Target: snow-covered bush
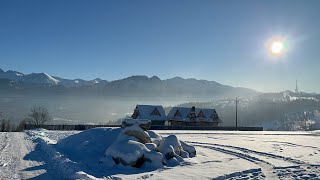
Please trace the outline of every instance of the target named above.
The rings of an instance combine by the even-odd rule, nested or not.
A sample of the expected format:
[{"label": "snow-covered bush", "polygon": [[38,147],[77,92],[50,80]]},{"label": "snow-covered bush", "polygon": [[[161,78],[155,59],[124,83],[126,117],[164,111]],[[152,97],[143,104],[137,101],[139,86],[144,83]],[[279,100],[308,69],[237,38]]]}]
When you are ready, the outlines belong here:
[{"label": "snow-covered bush", "polygon": [[[192,157],[196,154],[195,148],[182,141],[179,141],[175,135],[170,135],[165,138],[156,133],[152,131],[145,131],[141,128],[141,124],[149,124],[145,120],[142,122],[130,122],[131,126],[123,126],[121,132],[114,143],[106,149],[105,156],[102,161],[106,163],[112,159],[115,164],[121,164],[127,166],[138,167],[150,167],[157,168],[161,167],[165,165],[173,166],[178,165],[183,161],[183,158],[187,158]],[[184,146],[187,149],[183,149]]]}]

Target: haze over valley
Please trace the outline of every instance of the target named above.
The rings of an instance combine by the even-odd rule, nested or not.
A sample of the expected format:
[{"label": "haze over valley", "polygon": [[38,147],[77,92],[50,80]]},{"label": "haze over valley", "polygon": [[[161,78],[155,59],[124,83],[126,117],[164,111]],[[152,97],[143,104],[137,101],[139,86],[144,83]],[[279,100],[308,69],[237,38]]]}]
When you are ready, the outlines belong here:
[{"label": "haze over valley", "polygon": [[[302,129],[301,123],[304,123],[304,114],[308,111],[310,127],[318,126],[320,117],[318,109],[319,101],[319,95],[312,93],[301,93],[298,95],[291,91],[285,91],[277,93],[263,93],[247,88],[224,85],[214,81],[199,80],[193,79],[186,79],[179,77],[162,80],[156,76],[151,77],[143,76],[133,76],[123,79],[111,81],[103,80],[98,78],[88,81],[80,79],[67,79],[50,75],[46,73],[35,73],[27,74],[11,70],[6,71],[0,70],[0,80],[1,102],[0,107],[4,114],[16,123],[24,119],[27,115],[32,107],[37,106],[47,107],[54,120],[49,124],[120,124],[120,119],[131,115],[134,109],[137,104],[150,104],[161,105],[167,108],[167,113],[170,106],[193,106],[207,108],[215,108],[223,120],[223,126],[233,126],[235,115],[235,105],[234,101],[237,96],[240,100],[239,107],[239,121],[241,126],[262,126],[269,129],[276,130],[287,130]],[[285,124],[293,124],[289,126]]]}]

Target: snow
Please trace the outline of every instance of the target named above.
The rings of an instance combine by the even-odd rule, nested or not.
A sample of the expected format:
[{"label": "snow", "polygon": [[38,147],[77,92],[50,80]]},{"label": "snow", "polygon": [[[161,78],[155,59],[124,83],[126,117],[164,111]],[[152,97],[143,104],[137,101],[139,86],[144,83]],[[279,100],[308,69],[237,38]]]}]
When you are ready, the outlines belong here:
[{"label": "snow", "polygon": [[134,124],[134,125],[127,127],[121,131],[122,136],[118,136],[118,141],[124,138],[126,138],[126,137],[122,135],[132,136],[134,137],[139,141],[145,144],[146,143],[151,143],[151,140],[149,134],[143,130],[139,127],[139,124]]},{"label": "snow", "polygon": [[[105,164],[110,168],[116,165],[120,165],[131,166],[131,167],[148,169],[153,168],[161,168],[165,165],[170,166],[175,166],[180,165],[184,160],[180,155],[183,150],[183,157],[188,158],[190,154],[182,149],[180,142],[176,136],[172,135],[164,138],[158,144],[151,143],[151,139],[148,133],[143,130],[139,125],[139,122],[130,126],[123,128],[121,132],[118,137],[111,146],[107,147],[104,157],[101,159],[101,163]],[[154,132],[153,135],[162,137]]]},{"label": "snow", "polygon": [[[156,120],[167,120],[167,117],[164,110],[162,106],[146,105],[137,105],[136,108],[138,108],[140,114],[137,119],[141,119]],[[160,114],[160,116],[156,115],[151,115],[153,111],[156,108]]]},{"label": "snow", "polygon": [[77,133],[66,138],[62,139],[57,143],[56,148],[60,151],[67,155],[70,160],[79,162],[85,165],[90,166],[88,165],[94,166],[98,165],[98,163],[108,147],[116,140],[122,129],[116,128],[95,128],[87,131],[83,131],[82,133]]},{"label": "snow", "polygon": [[123,160],[125,164],[131,164],[137,161],[138,159],[143,157],[145,152],[151,151],[145,147],[145,145],[139,142],[131,140],[121,140],[123,141],[119,141],[113,144],[107,149],[105,155],[107,156],[105,157],[117,158],[121,158],[122,162]]},{"label": "snow", "polygon": [[127,118],[123,120],[121,126],[123,128],[134,125],[136,125],[141,126],[139,127],[145,130],[146,130],[150,129],[151,125],[151,121],[146,119],[137,119]]},{"label": "snow", "polygon": [[50,75],[46,73],[44,73],[48,78],[50,81],[54,82],[54,84],[58,84],[60,81],[54,78]]},{"label": "snow", "polygon": [[129,124],[136,124],[141,125],[142,124],[146,124],[150,123],[150,120],[146,119],[142,119],[136,120],[138,119],[125,118],[123,122],[125,122]]},{"label": "snow", "polygon": [[173,150],[176,154],[180,155],[181,149],[181,144],[177,137],[174,135],[170,135],[167,137],[162,141],[161,142],[159,146],[159,150],[163,155],[167,155],[165,154],[172,152],[171,149],[173,149]]},{"label": "snow", "polygon": [[[189,114],[191,110],[191,108],[183,107],[173,107],[170,111],[168,115],[168,119],[174,119],[178,121],[185,121],[186,119],[190,119],[186,117],[189,115]],[[174,116],[177,111],[178,110],[181,116],[182,117],[178,116]]]},{"label": "snow", "polygon": [[162,140],[163,139],[162,136],[153,131],[146,131],[148,134],[152,142],[158,146]]},{"label": "snow", "polygon": [[181,146],[183,149],[184,150],[188,152],[191,156],[195,156],[196,154],[196,149],[192,146],[187,143],[183,142],[185,141],[180,141],[181,145]]},{"label": "snow", "polygon": [[155,151],[157,147],[157,145],[153,143],[146,143],[145,145],[147,149],[152,150],[150,151]]},{"label": "snow", "polygon": [[[188,107],[173,107],[170,111],[167,117],[168,117],[169,120],[184,121],[190,122],[191,120],[189,117],[189,113],[191,113],[192,109]],[[209,122],[223,122],[219,119],[215,119],[214,120],[213,115],[217,114],[216,110],[214,109],[196,108],[195,109],[195,115],[197,116],[195,119],[196,121]],[[198,115],[201,111],[202,113],[203,111],[204,117],[198,117]],[[175,116],[175,115],[177,111],[179,112],[181,116]]]},{"label": "snow", "polygon": [[[147,131],[152,140],[157,134],[165,137],[175,134],[178,139],[196,147],[197,156],[186,160],[181,164],[174,167],[150,168],[150,163],[141,169],[135,168],[130,168],[123,166],[109,167],[104,163],[99,163],[101,157],[105,152],[107,147],[112,144],[121,132],[121,129],[111,128],[98,128],[82,132],[76,131],[51,131],[40,129],[23,132],[0,133],[0,179],[121,179],[239,179],[308,179],[320,177],[320,139],[319,131],[311,132],[282,132],[272,131],[250,132],[224,131],[157,131],[153,134]],[[153,156],[149,159],[161,159],[160,155],[146,153],[146,157]],[[185,145],[180,142],[182,147]],[[146,152],[152,151],[147,149]]]}]

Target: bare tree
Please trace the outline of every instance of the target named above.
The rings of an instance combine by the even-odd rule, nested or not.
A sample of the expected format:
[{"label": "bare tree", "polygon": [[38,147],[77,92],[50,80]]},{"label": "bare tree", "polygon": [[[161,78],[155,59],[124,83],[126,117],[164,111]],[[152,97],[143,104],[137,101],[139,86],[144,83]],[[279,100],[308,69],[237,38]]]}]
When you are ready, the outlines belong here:
[{"label": "bare tree", "polygon": [[47,109],[43,107],[34,107],[32,108],[31,109],[31,113],[28,115],[29,119],[28,117],[29,122],[36,126],[37,127],[39,127],[47,122],[51,120],[51,118],[49,114],[48,109]]},{"label": "bare tree", "polygon": [[4,132],[5,130],[5,120],[2,112],[0,112],[0,132]]},{"label": "bare tree", "polygon": [[11,125],[9,119],[6,119],[3,114],[4,113],[0,112],[0,132],[7,132],[11,131]]},{"label": "bare tree", "polygon": [[28,119],[24,119],[21,121],[20,122],[16,128],[15,131],[20,132],[24,130],[27,123]]}]

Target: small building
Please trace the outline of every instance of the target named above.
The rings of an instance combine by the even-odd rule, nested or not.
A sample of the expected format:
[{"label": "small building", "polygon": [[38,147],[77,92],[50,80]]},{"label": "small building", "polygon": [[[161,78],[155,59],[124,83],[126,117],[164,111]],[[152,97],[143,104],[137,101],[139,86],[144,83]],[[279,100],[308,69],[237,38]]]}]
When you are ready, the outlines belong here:
[{"label": "small building", "polygon": [[220,125],[222,121],[220,119],[215,109],[209,109],[199,108],[191,107],[193,108],[181,107],[173,107],[169,113],[167,117],[169,122],[168,125],[177,126],[214,126],[216,127]]},{"label": "small building", "polygon": [[195,109],[193,106],[194,109],[186,107],[173,107],[170,111],[167,117],[169,122],[168,125],[177,126],[183,126],[189,124],[195,123],[196,120]]},{"label": "small building", "polygon": [[165,123],[167,119],[167,117],[164,110],[162,106],[146,105],[137,105],[131,117],[133,118],[131,119],[147,119],[151,121],[152,125],[165,125]]}]

